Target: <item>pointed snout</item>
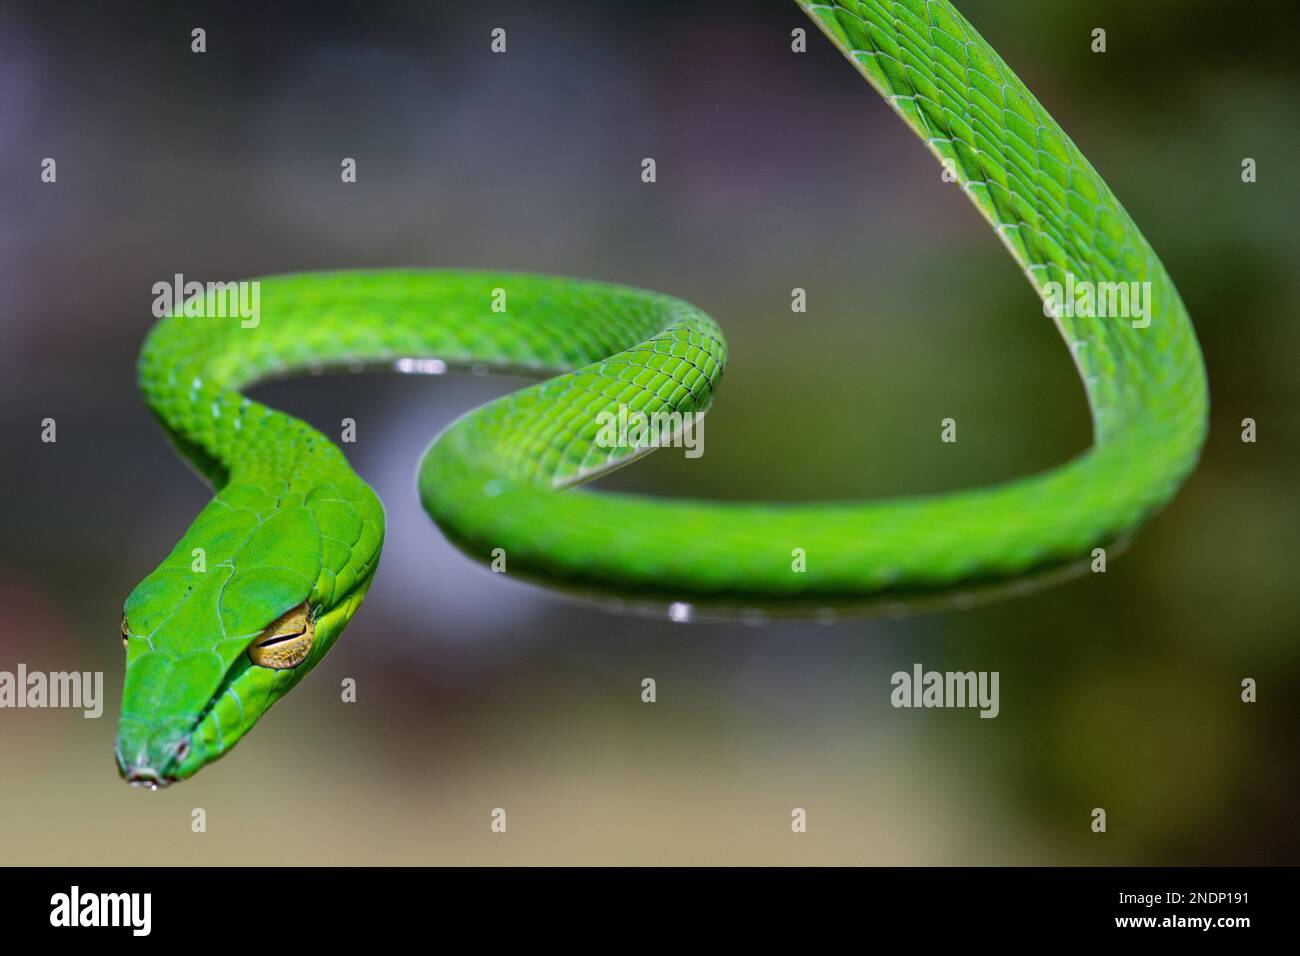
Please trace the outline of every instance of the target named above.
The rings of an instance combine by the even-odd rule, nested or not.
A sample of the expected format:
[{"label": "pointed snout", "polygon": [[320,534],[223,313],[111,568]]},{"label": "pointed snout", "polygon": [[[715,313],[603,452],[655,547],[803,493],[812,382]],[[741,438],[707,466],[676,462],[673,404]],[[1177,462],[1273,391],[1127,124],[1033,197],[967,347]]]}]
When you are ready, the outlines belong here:
[{"label": "pointed snout", "polygon": [[139,724],[122,725],[115,748],[116,761],[120,775],[130,784],[159,788],[179,780],[178,769],[190,749],[190,735],[188,730],[181,732]]}]

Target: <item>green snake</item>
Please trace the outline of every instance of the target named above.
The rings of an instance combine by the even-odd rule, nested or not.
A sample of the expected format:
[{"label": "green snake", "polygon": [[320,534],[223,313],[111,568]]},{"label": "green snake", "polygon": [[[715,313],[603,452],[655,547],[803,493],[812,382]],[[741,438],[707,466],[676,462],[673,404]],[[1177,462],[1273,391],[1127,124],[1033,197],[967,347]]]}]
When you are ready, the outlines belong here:
[{"label": "green snake", "polygon": [[725,340],[713,320],[692,305],[666,295],[594,282],[518,274],[424,271],[331,272],[262,278],[258,323],[219,317],[216,302],[171,310],[148,334],[137,365],[141,393],[177,448],[218,490],[166,559],[127,597],[122,625],[127,667],[115,757],[126,780],[157,787],[189,776],[225,753],[325,656],[363,600],[377,565],[384,533],[382,504],[333,442],[301,421],[244,397],[240,389],[288,373],[378,365],[412,370],[472,367],[526,372],[545,380],[479,408],[454,421],[433,443],[420,464],[418,486],[424,506],[446,535],[472,558],[506,560],[509,572],[550,585],[681,607],[772,608],[811,613],[1005,587],[1087,561],[1094,550],[1123,540],[1171,498],[1194,467],[1207,431],[1208,397],[1202,358],[1187,312],[1156,254],[1089,162],[990,46],[946,0],[799,0],[800,6],[925,143],[989,222],[1046,302],[1053,287],[1149,282],[1145,321],[1092,316],[1060,304],[1050,312],[1073,356],[1090,404],[1095,441],[1087,451],[1053,470],[989,488],[886,501],[786,504],[670,500],[571,489],[651,450],[645,443],[598,441],[601,413],[698,414],[708,410],[726,363]]}]

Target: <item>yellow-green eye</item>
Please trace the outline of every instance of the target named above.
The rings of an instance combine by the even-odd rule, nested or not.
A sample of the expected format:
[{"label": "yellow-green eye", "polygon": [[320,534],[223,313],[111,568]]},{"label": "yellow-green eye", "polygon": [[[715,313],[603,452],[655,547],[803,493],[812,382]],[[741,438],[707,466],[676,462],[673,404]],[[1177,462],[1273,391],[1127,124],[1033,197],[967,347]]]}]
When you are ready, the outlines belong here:
[{"label": "yellow-green eye", "polygon": [[268,626],[248,648],[248,655],[253,664],[273,669],[287,669],[295,667],[303,662],[311,651],[314,635],[314,622],[311,617],[309,606],[305,603],[290,611]]}]

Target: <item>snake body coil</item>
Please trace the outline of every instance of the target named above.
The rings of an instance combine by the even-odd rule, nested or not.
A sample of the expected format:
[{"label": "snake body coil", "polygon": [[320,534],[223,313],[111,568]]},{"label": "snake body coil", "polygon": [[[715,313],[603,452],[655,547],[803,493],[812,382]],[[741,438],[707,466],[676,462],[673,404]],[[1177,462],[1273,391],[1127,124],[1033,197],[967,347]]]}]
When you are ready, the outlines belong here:
[{"label": "snake body coil", "polygon": [[[1019,580],[1075,561],[1129,533],[1171,497],[1194,466],[1205,436],[1208,400],[1201,357],[1187,313],[1160,261],[1099,175],[997,54],[946,0],[799,3],[951,171],[1041,294],[1058,284],[1149,283],[1149,323],[1075,317],[1058,308],[1056,321],[1080,371],[1093,416],[1094,445],[1054,470],[995,487],[901,500],[792,505],[675,501],[567,490],[646,451],[596,442],[601,412],[694,413],[707,410],[727,360],[724,340],[713,321],[691,305],[664,295],[597,283],[526,275],[446,272],[362,272],[262,278],[258,327],[176,311],[153,328],[140,355],[139,376],[144,397],[178,447],[220,490],[168,556],[128,597],[123,624],[127,669],[116,754],[120,770],[132,782],[160,785],[190,775],[225,752],[323,657],[361,602],[378,562],[384,527],[382,505],[332,442],[302,422],[243,397],[239,390],[268,377],[323,367],[436,359],[448,366],[484,366],[554,377],[468,413],[440,436],[421,463],[418,488],[429,514],[466,552],[483,559],[504,548],[511,571],[568,587],[690,604],[773,605],[810,609],[940,594]],[[795,547],[808,555],[804,572],[791,572]],[[500,289],[506,295],[506,312],[489,307]]]}]

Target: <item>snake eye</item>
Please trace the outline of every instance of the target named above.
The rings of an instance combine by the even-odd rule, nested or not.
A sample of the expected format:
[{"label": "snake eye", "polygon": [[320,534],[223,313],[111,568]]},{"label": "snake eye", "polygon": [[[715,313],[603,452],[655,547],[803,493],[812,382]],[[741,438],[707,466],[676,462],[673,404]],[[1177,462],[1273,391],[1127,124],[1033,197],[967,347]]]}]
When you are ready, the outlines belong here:
[{"label": "snake eye", "polygon": [[124,649],[128,648],[128,644],[129,632],[126,617],[124,614],[121,623],[121,628],[122,640]]},{"label": "snake eye", "polygon": [[266,628],[248,648],[248,655],[253,664],[272,669],[287,669],[295,667],[304,661],[311,650],[314,634],[314,622],[311,617],[309,606],[305,603],[285,614]]}]

